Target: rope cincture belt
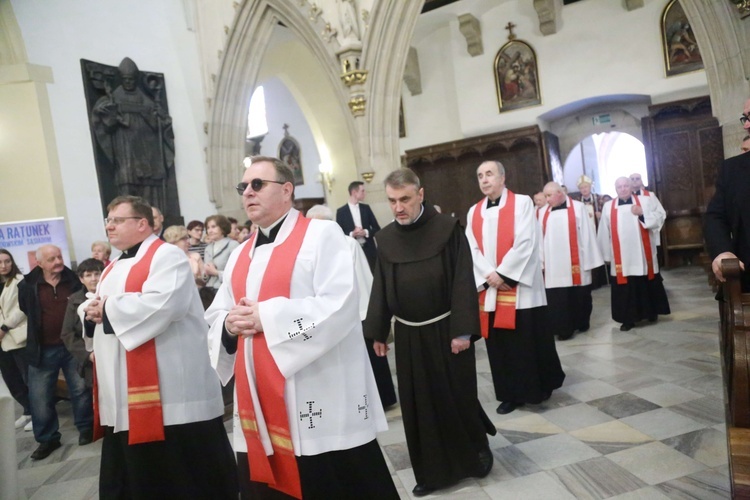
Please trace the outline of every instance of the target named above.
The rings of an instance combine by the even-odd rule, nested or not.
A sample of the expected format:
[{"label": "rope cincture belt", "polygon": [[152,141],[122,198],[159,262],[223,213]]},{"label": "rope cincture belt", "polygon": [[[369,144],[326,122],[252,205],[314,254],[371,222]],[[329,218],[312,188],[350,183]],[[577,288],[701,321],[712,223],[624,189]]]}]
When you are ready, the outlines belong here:
[{"label": "rope cincture belt", "polygon": [[447,312],[442,314],[438,316],[428,320],[420,322],[413,322],[406,320],[394,315],[394,318],[399,322],[408,326],[418,327],[427,325],[435,323],[450,316],[452,311]]}]

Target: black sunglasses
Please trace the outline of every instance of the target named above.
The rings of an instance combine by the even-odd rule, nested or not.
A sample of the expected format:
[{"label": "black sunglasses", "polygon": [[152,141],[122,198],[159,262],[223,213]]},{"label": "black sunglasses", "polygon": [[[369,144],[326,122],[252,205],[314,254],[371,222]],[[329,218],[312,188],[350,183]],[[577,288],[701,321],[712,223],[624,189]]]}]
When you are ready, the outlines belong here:
[{"label": "black sunglasses", "polygon": [[743,125],[750,120],[750,117],[746,114],[742,114],[740,118],[740,121]]},{"label": "black sunglasses", "polygon": [[251,180],[250,184],[243,182],[239,183],[236,187],[238,194],[243,195],[248,186],[250,186],[254,192],[259,192],[266,183],[274,183],[284,185],[286,182],[270,180],[265,180],[258,178],[256,178]]}]

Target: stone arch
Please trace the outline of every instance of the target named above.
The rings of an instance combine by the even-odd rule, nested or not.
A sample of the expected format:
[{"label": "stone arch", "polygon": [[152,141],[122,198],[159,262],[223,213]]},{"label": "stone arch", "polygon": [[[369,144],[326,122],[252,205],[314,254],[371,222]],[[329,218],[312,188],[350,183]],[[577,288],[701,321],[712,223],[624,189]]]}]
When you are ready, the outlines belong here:
[{"label": "stone arch", "polygon": [[284,0],[245,1],[236,16],[218,74],[209,127],[209,144],[207,154],[211,182],[210,191],[213,202],[225,211],[239,208],[232,186],[242,171],[241,161],[244,155],[247,110],[275,26],[280,22],[293,33],[310,52],[322,69],[326,82],[332,89],[344,120],[351,142],[355,142],[353,118],[346,107],[347,90],[340,84],[335,54],[338,44],[334,39],[327,45],[317,32],[322,21],[310,22],[298,3]]}]

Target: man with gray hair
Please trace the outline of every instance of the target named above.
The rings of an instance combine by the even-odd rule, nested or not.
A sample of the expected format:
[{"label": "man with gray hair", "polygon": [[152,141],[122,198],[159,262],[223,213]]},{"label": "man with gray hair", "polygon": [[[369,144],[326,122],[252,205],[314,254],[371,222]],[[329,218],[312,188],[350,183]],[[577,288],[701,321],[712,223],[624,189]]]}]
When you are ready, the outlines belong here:
[{"label": "man with gray hair", "polygon": [[56,398],[55,390],[59,371],[63,371],[72,402],[74,421],[79,433],[79,445],[91,444],[93,437],[93,410],[91,394],[86,388],[84,379],[77,372],[77,361],[66,348],[61,337],[62,327],[69,296],[81,289],[82,285],[76,274],[65,266],[60,248],[53,245],[42,245],[36,252],[38,266],[31,270],[19,285],[19,307],[28,316],[28,331],[25,352],[29,366],[28,381],[34,437],[40,446],[30,455],[32,460],[44,459],[61,446],[58,416],[55,408]]},{"label": "man with gray hair", "polygon": [[490,472],[493,460],[486,435],[497,433],[477,399],[474,341],[479,338],[479,327],[476,290],[473,283],[469,248],[457,219],[436,212],[432,204],[424,202],[424,190],[413,171],[403,168],[390,173],[385,181],[385,190],[395,221],[377,233],[378,257],[374,274],[374,282],[365,324],[365,336],[374,340],[374,352],[381,357],[387,355],[391,318],[395,317],[396,360],[399,396],[408,449],[417,485],[412,492],[415,496],[422,496],[468,477],[484,477]]},{"label": "man with gray hair", "polygon": [[496,397],[501,403],[496,410],[498,414],[506,414],[527,403],[537,404],[549,398],[553,390],[561,387],[565,377],[555,347],[553,334],[547,330],[544,319],[547,304],[540,258],[540,231],[536,221],[534,204],[529,196],[515,194],[505,187],[505,170],[500,162],[486,161],[476,169],[477,180],[484,197],[468,211],[466,234],[472,252],[475,289],[480,291],[477,307],[481,312],[482,334],[485,338]]}]

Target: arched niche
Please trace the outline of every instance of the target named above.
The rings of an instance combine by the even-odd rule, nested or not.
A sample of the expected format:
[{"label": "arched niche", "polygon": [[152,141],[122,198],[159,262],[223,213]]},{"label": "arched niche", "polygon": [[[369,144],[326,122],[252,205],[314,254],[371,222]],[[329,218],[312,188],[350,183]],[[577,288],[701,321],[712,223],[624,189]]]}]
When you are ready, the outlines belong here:
[{"label": "arched niche", "polygon": [[305,115],[318,142],[333,145],[329,149],[341,158],[331,158],[343,168],[354,164],[351,145],[356,141],[353,119],[347,107],[347,91],[340,85],[335,53],[337,42],[325,43],[297,3],[284,0],[261,0],[243,3],[240,7],[231,30],[216,83],[216,92],[209,125],[209,144],[207,153],[210,175],[212,200],[221,211],[228,214],[241,212],[240,203],[232,186],[242,174],[247,130],[247,112],[252,94],[261,77],[267,78],[278,76],[292,92]]}]

